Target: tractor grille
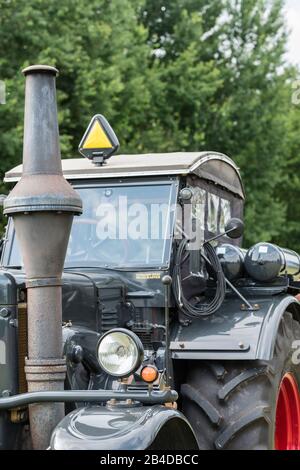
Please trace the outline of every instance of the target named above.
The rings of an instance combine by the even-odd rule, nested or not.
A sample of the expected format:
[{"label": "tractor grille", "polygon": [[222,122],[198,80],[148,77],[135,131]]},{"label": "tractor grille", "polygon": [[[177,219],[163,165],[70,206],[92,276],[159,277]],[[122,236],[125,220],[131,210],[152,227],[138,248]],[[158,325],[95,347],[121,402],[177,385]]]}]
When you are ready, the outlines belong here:
[{"label": "tractor grille", "polygon": [[152,349],[153,339],[153,329],[148,323],[140,322],[135,322],[132,327],[132,331],[139,337],[145,349]]},{"label": "tractor grille", "polygon": [[100,328],[101,330],[102,335],[113,328],[117,328],[118,326],[118,317],[117,312],[102,312],[101,317],[101,326]]},{"label": "tractor grille", "polygon": [[103,334],[110,330],[119,326],[118,312],[120,309],[123,297],[123,287],[118,286],[116,287],[102,287],[98,289],[99,303],[99,322],[100,332]]},{"label": "tractor grille", "polygon": [[140,331],[135,331],[136,335],[137,334],[141,341],[145,349],[152,349],[153,340],[152,335],[150,332],[146,331]]},{"label": "tractor grille", "polygon": [[25,358],[27,355],[27,303],[20,303],[18,306],[18,371],[19,389],[19,393],[23,393],[27,392],[27,384],[24,367],[25,365]]}]

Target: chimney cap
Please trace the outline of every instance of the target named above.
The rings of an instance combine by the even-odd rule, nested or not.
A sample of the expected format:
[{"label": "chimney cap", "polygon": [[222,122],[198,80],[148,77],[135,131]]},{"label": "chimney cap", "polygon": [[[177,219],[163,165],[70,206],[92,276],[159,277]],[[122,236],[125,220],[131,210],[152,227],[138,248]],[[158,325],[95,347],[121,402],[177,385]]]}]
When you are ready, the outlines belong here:
[{"label": "chimney cap", "polygon": [[55,67],[46,65],[31,65],[33,66],[29,66],[23,69],[22,72],[25,76],[32,73],[51,73],[56,76],[57,76],[59,72],[58,71]]}]

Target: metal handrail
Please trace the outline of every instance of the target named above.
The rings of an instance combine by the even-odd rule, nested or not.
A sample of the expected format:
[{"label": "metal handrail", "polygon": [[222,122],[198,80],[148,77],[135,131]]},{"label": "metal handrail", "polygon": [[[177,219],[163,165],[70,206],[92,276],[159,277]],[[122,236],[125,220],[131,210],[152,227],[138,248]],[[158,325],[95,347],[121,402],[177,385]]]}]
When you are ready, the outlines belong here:
[{"label": "metal handrail", "polygon": [[4,410],[36,403],[47,402],[94,402],[102,403],[113,399],[122,401],[127,400],[137,401],[144,404],[162,404],[170,402],[175,402],[178,398],[177,392],[173,390],[166,390],[158,391],[154,390],[148,391],[140,391],[130,392],[126,391],[98,390],[69,390],[65,391],[50,391],[30,392],[7,397],[0,398],[0,410]]}]

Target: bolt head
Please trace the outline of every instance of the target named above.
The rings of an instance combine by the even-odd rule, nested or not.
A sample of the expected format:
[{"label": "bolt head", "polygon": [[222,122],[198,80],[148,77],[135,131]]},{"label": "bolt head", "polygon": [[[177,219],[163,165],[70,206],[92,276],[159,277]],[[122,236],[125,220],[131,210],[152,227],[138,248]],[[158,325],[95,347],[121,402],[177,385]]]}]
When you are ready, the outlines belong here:
[{"label": "bolt head", "polygon": [[4,307],[0,309],[0,316],[4,318],[5,318],[9,317],[11,312],[10,311],[8,308]]},{"label": "bolt head", "polygon": [[172,277],[169,275],[164,275],[162,278],[162,283],[165,285],[171,285],[172,281]]}]

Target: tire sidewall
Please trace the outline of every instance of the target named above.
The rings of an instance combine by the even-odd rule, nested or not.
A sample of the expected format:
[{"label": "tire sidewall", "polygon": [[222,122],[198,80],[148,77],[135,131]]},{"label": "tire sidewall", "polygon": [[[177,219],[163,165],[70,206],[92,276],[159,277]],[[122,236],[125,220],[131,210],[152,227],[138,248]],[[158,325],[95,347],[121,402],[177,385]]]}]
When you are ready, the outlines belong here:
[{"label": "tire sidewall", "polygon": [[271,446],[270,449],[275,449],[276,416],[279,394],[282,382],[286,374],[292,374],[298,386],[298,390],[300,394],[300,366],[296,360],[297,356],[297,350],[295,347],[298,341],[298,348],[300,348],[300,326],[298,322],[294,321],[290,324],[295,328],[291,327],[287,328],[287,316],[292,315],[286,311],[281,320],[277,335],[273,359],[267,368],[271,378],[272,384],[271,410],[270,413],[270,442]]}]

